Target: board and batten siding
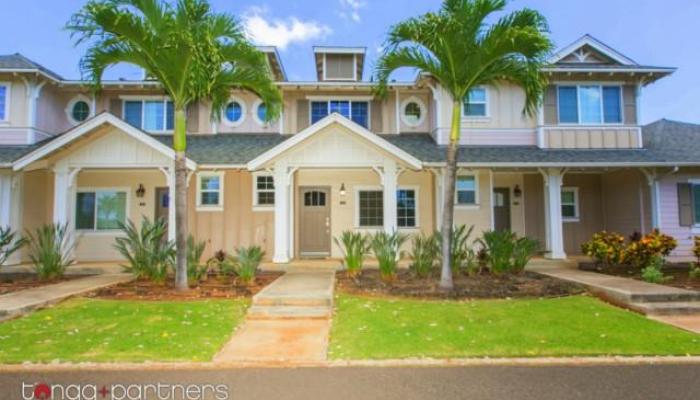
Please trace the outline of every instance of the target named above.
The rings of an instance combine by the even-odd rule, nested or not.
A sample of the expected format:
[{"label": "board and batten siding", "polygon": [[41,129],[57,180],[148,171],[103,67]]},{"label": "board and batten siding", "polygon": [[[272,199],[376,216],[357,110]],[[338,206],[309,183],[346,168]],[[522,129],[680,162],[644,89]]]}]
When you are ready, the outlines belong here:
[{"label": "board and batten siding", "polygon": [[679,210],[678,183],[687,183],[692,179],[700,179],[700,171],[695,173],[683,173],[667,176],[661,179],[659,183],[659,212],[660,230],[664,233],[673,236],[678,242],[678,246],[670,256],[676,258],[689,259],[693,257],[692,253],[693,243],[693,237],[700,234],[700,229],[692,226],[681,226]]}]

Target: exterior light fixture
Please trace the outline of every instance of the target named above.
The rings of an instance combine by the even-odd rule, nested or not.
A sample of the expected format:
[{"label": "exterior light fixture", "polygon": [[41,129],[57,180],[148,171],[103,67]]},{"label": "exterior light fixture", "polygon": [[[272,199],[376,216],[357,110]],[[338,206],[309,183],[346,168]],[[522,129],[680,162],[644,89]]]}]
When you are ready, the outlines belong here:
[{"label": "exterior light fixture", "polygon": [[341,183],[340,191],[340,195],[343,196],[347,195],[346,194],[346,189],[344,183]]},{"label": "exterior light fixture", "polygon": [[513,190],[514,197],[518,198],[521,197],[522,193],[522,191],[519,186],[519,185],[516,184]]},{"label": "exterior light fixture", "polygon": [[136,189],[135,193],[138,198],[143,198],[145,195],[146,190],[143,184],[139,184],[138,188]]}]

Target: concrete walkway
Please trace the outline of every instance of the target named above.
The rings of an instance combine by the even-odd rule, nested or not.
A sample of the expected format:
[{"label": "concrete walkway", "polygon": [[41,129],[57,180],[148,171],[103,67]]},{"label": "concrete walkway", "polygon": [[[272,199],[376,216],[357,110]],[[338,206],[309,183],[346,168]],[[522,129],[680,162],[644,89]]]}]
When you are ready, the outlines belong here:
[{"label": "concrete walkway", "polygon": [[309,270],[295,269],[287,273],[265,288],[255,296],[244,325],[238,329],[232,338],[214,358],[215,362],[305,363],[324,361],[326,357],[332,312],[334,283],[334,270]]},{"label": "concrete walkway", "polygon": [[56,303],[68,297],[86,293],[104,287],[128,281],[133,279],[132,275],[120,273],[121,274],[108,274],[89,276],[68,281],[14,292],[0,296],[0,321],[18,316],[28,312],[32,310]]}]

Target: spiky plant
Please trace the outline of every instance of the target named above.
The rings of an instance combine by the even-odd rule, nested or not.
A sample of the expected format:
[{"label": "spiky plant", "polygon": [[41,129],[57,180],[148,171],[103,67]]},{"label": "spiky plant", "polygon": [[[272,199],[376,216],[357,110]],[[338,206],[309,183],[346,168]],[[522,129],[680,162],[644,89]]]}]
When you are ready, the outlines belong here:
[{"label": "spiky plant", "polygon": [[19,236],[9,227],[0,228],[0,266],[4,265],[11,256],[23,246],[26,244],[27,240],[23,237]]},{"label": "spiky plant", "polygon": [[339,237],[335,237],[334,241],[343,254],[343,264],[346,269],[348,277],[355,278],[361,274],[364,259],[369,251],[369,237],[360,232],[344,231]]},{"label": "spiky plant", "polygon": [[39,279],[50,279],[59,278],[63,276],[67,267],[73,263],[72,253],[75,247],[74,237],[68,233],[67,225],[51,224],[46,224],[26,233],[29,246],[29,255]]},{"label": "spiky plant", "polygon": [[378,262],[381,279],[388,282],[395,279],[399,261],[402,255],[401,248],[408,238],[407,236],[398,232],[389,233],[383,232],[379,232],[372,235],[370,243],[372,251]]},{"label": "spiky plant", "polygon": [[173,265],[175,251],[174,244],[166,239],[167,229],[167,223],[162,219],[151,220],[144,218],[139,229],[133,221],[129,220],[126,224],[120,223],[119,225],[123,235],[115,239],[115,249],[127,260],[127,264],[123,265],[124,270],[131,273],[138,279],[147,279],[157,283],[162,283],[166,280],[169,268]]}]

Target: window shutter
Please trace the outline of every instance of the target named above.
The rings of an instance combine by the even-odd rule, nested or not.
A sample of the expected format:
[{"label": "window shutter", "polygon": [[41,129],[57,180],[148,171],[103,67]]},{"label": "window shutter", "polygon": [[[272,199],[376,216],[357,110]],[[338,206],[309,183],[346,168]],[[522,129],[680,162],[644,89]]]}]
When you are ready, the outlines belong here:
[{"label": "window shutter", "polygon": [[694,219],[693,211],[692,190],[692,185],[688,183],[678,183],[677,186],[678,199],[679,221],[680,226],[692,226]]}]

